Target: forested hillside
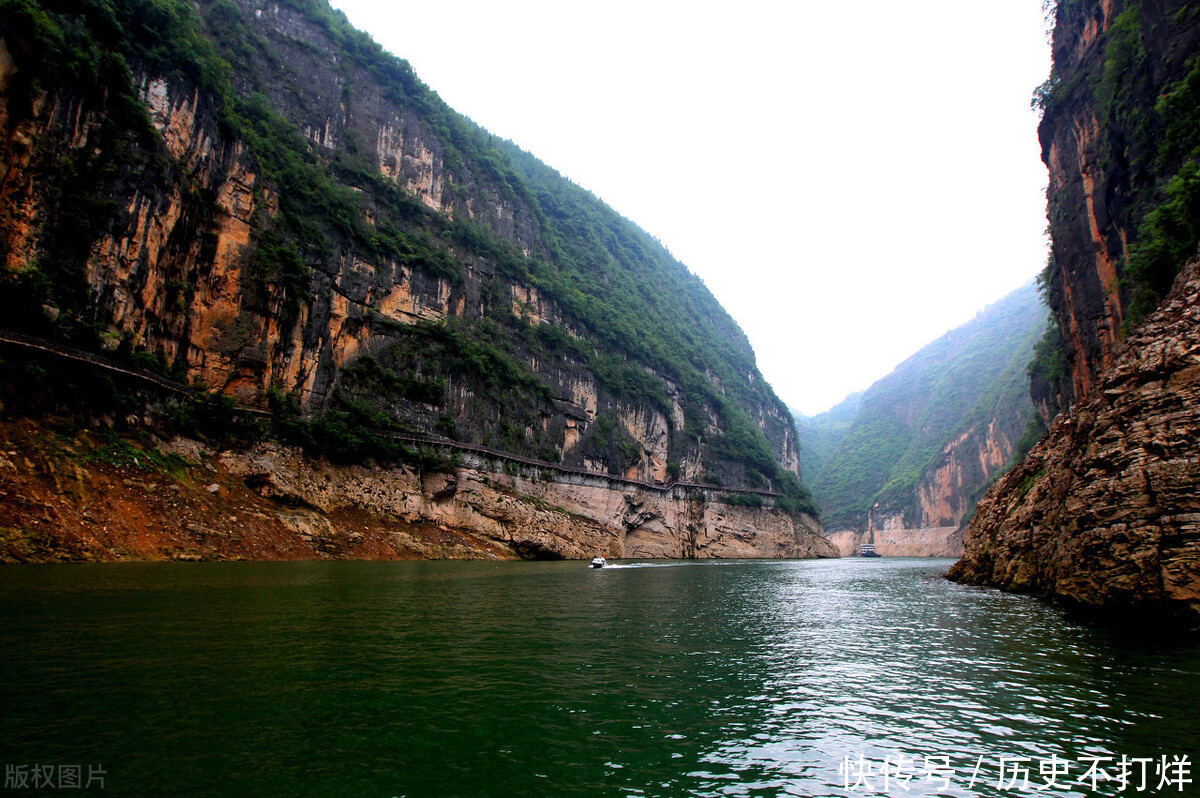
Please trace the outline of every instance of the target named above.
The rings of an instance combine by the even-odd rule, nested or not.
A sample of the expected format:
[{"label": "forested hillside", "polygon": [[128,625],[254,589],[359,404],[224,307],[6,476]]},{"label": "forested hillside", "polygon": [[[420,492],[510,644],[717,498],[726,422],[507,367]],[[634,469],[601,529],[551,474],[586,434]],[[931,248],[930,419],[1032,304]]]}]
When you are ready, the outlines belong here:
[{"label": "forested hillside", "polygon": [[848,396],[832,408],[815,416],[805,416],[793,410],[800,447],[800,467],[802,479],[810,483],[837,449],[855,421],[865,391],[859,391]]},{"label": "forested hillside", "polygon": [[[1035,415],[1029,396],[1028,366],[1034,343],[1042,334],[1046,313],[1032,282],[981,312],[971,321],[931,343],[863,393],[857,413],[838,446],[819,471],[808,478],[827,527],[863,530],[897,517],[905,528],[956,526],[971,506],[976,494],[1006,464]],[[1040,429],[1035,423],[1029,434],[1035,439]]]},{"label": "forested hillside", "polygon": [[[798,477],[792,417],[760,375],[747,339],[706,288],[653,238],[525,152],[493,137],[445,105],[401,59],[389,55],[321,0],[199,0],[4,1],[0,3],[0,154],[8,166],[0,200],[0,308],[4,325],[154,370],[276,415],[271,434],[339,460],[403,460],[413,453],[369,431],[383,429],[435,435],[580,468],[663,483],[686,480],[775,491],[786,510],[812,509]],[[27,363],[6,365],[9,385],[27,380]],[[70,385],[47,402],[71,401]]]}]

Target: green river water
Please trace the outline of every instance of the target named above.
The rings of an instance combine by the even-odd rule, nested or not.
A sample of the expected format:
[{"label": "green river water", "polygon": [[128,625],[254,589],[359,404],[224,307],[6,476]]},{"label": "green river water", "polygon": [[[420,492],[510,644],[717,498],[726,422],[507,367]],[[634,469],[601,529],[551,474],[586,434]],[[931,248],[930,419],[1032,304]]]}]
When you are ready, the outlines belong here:
[{"label": "green river water", "polygon": [[[35,767],[59,780],[40,794],[328,796],[625,795],[881,795],[886,757],[889,795],[1196,795],[1195,784],[1161,783],[1163,758],[1200,757],[1200,642],[1171,632],[1083,622],[1033,599],[954,585],[943,580],[950,560],[882,560],[629,563],[594,571],[582,563],[356,562],[7,566],[0,570],[0,759],[6,770],[5,794],[17,795]],[[1031,777],[1005,783],[1000,757],[1023,757]],[[1089,761],[1115,780],[1079,783]],[[1121,756],[1136,764],[1128,785],[1116,780]],[[64,787],[77,764],[91,789]],[[1038,774],[1049,763],[1067,763],[1058,779]]]}]

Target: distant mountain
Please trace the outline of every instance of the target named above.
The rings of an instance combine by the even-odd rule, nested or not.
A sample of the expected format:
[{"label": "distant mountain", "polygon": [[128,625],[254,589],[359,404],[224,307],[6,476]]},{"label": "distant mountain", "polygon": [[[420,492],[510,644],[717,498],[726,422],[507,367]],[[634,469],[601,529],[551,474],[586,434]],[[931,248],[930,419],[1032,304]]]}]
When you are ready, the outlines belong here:
[{"label": "distant mountain", "polygon": [[805,416],[793,408],[792,412],[795,419],[800,447],[799,460],[802,479],[809,481],[821,470],[828,459],[832,456],[851,427],[857,415],[865,389],[851,394],[829,410],[812,416]]},{"label": "distant mountain", "polygon": [[[974,319],[929,344],[857,398],[853,397],[817,419],[799,424],[801,443],[809,448],[804,480],[811,485],[827,527],[865,533],[886,530],[902,539],[904,530],[939,528],[951,531],[959,525],[981,491],[1008,463],[1022,436],[1036,416],[1029,394],[1028,365],[1035,342],[1043,332],[1047,313],[1032,282],[980,312]],[[839,436],[835,451],[826,457],[822,448]],[[844,431],[840,428],[856,403],[857,413]]]}]

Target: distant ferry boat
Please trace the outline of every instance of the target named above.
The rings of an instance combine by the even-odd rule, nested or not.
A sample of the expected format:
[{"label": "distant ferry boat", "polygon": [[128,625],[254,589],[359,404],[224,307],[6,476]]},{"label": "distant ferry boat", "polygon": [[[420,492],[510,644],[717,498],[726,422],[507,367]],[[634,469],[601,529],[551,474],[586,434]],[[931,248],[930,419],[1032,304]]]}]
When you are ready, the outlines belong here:
[{"label": "distant ferry boat", "polygon": [[860,557],[877,557],[881,556],[875,550],[875,544],[867,544],[865,543],[860,545]]}]

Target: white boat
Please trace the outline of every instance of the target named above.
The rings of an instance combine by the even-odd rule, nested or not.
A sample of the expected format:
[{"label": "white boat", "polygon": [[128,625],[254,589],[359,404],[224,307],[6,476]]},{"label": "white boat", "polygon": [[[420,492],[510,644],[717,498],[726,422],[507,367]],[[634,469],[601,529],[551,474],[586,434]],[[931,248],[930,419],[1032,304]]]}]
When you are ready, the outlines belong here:
[{"label": "white boat", "polygon": [[606,558],[601,556],[602,557],[595,557],[591,562],[591,568],[604,568],[607,564]]}]

